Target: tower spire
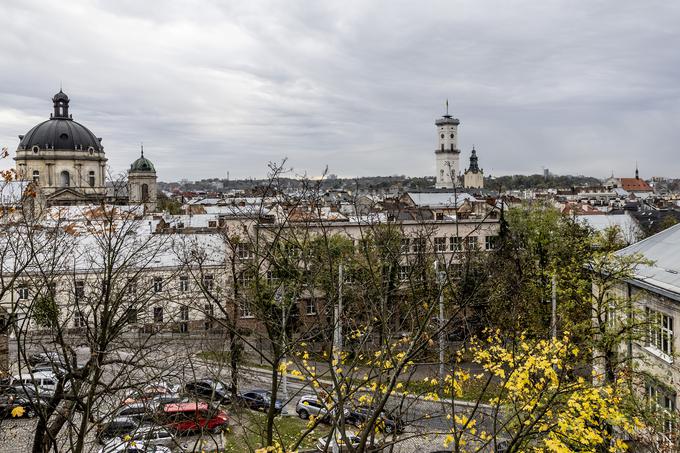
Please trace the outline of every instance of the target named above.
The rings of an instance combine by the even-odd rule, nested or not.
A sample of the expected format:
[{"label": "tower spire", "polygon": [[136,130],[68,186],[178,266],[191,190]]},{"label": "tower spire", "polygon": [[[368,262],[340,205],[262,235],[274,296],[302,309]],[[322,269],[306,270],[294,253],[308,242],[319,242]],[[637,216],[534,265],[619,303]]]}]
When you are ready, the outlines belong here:
[{"label": "tower spire", "polygon": [[635,179],[639,179],[639,173],[638,164],[636,160],[635,176]]},{"label": "tower spire", "polygon": [[446,102],[446,114],[448,117],[449,113],[449,102],[447,97]]},{"label": "tower spire", "polygon": [[140,142],[141,150],[141,156],[143,159],[144,155],[143,146],[143,142]]}]

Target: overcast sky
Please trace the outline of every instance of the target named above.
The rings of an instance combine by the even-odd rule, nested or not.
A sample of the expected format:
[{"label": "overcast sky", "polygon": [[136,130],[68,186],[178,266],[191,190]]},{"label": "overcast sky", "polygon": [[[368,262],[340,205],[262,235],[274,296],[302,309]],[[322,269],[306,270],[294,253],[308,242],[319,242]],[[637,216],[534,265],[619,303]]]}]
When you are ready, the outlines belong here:
[{"label": "overcast sky", "polygon": [[0,145],[9,147],[11,156],[18,145],[18,136],[49,116],[52,96],[62,84],[70,99],[72,116],[102,138],[112,171],[123,171],[138,156],[140,141],[157,169],[160,181],[217,177],[262,177],[268,163],[286,157],[297,172],[318,176],[326,165],[340,177],[395,174],[434,175],[435,119],[442,114],[448,97],[452,114],[460,120],[461,167],[465,166],[474,143],[486,174],[540,173],[543,166],[558,174],[631,175],[638,160],[642,176],[680,176],[680,1],[504,1],[290,1],[142,1],[138,0],[84,1],[0,0]]}]

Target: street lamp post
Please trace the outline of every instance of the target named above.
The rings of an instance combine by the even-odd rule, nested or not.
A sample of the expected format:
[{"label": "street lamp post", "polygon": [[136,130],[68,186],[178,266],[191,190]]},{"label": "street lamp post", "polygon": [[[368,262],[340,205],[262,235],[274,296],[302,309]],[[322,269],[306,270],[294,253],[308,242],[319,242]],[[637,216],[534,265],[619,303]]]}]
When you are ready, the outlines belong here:
[{"label": "street lamp post", "polygon": [[[286,345],[287,341],[286,336],[286,313],[285,290],[281,289],[275,293],[275,298],[280,305],[282,314],[282,345],[283,351],[282,360],[285,366],[287,362]],[[288,399],[288,385],[287,372],[282,372],[282,396],[285,403]]]},{"label": "street lamp post", "polygon": [[[340,263],[338,271],[338,295],[337,302],[334,306],[334,313],[333,320],[334,324],[333,339],[333,360],[337,367],[340,364],[342,347],[342,327],[341,323],[342,303],[343,294],[342,293],[344,280],[342,263],[341,265]],[[338,444],[337,438],[339,433],[336,432],[337,426],[337,418],[331,437],[330,443],[332,453],[340,453],[340,447]]]},{"label": "street lamp post", "polygon": [[557,312],[556,289],[556,277],[553,273],[551,283],[552,288],[551,307],[551,336],[554,341],[557,337],[557,315],[556,310]]},{"label": "street lamp post", "polygon": [[446,275],[444,271],[439,272],[439,260],[435,260],[435,271],[438,284],[439,296],[439,330],[438,334],[439,350],[439,375],[440,379],[443,379],[445,375],[445,343],[444,324],[445,326],[444,317],[444,299],[443,290],[445,277]]}]

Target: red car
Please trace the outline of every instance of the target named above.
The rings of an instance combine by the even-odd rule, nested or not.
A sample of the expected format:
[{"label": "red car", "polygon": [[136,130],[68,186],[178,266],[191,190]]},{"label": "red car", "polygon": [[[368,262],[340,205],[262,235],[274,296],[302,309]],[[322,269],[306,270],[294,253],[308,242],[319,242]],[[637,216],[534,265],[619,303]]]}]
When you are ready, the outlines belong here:
[{"label": "red car", "polygon": [[207,403],[184,403],[168,404],[163,407],[162,411],[163,423],[165,427],[177,433],[186,433],[203,430],[207,430],[215,433],[219,433],[227,428],[229,419],[227,414],[222,410],[211,408]]}]

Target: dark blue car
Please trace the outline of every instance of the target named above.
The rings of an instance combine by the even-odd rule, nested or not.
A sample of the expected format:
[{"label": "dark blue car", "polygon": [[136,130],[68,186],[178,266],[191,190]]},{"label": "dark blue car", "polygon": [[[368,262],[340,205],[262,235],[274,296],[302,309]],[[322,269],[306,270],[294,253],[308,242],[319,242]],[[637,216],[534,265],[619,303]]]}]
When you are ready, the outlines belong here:
[{"label": "dark blue car", "polygon": [[[271,392],[263,390],[253,390],[240,394],[238,397],[239,402],[250,409],[256,410],[267,411],[269,408],[271,400]],[[283,402],[277,399],[275,402],[275,410],[277,414],[281,413],[283,406]]]}]

